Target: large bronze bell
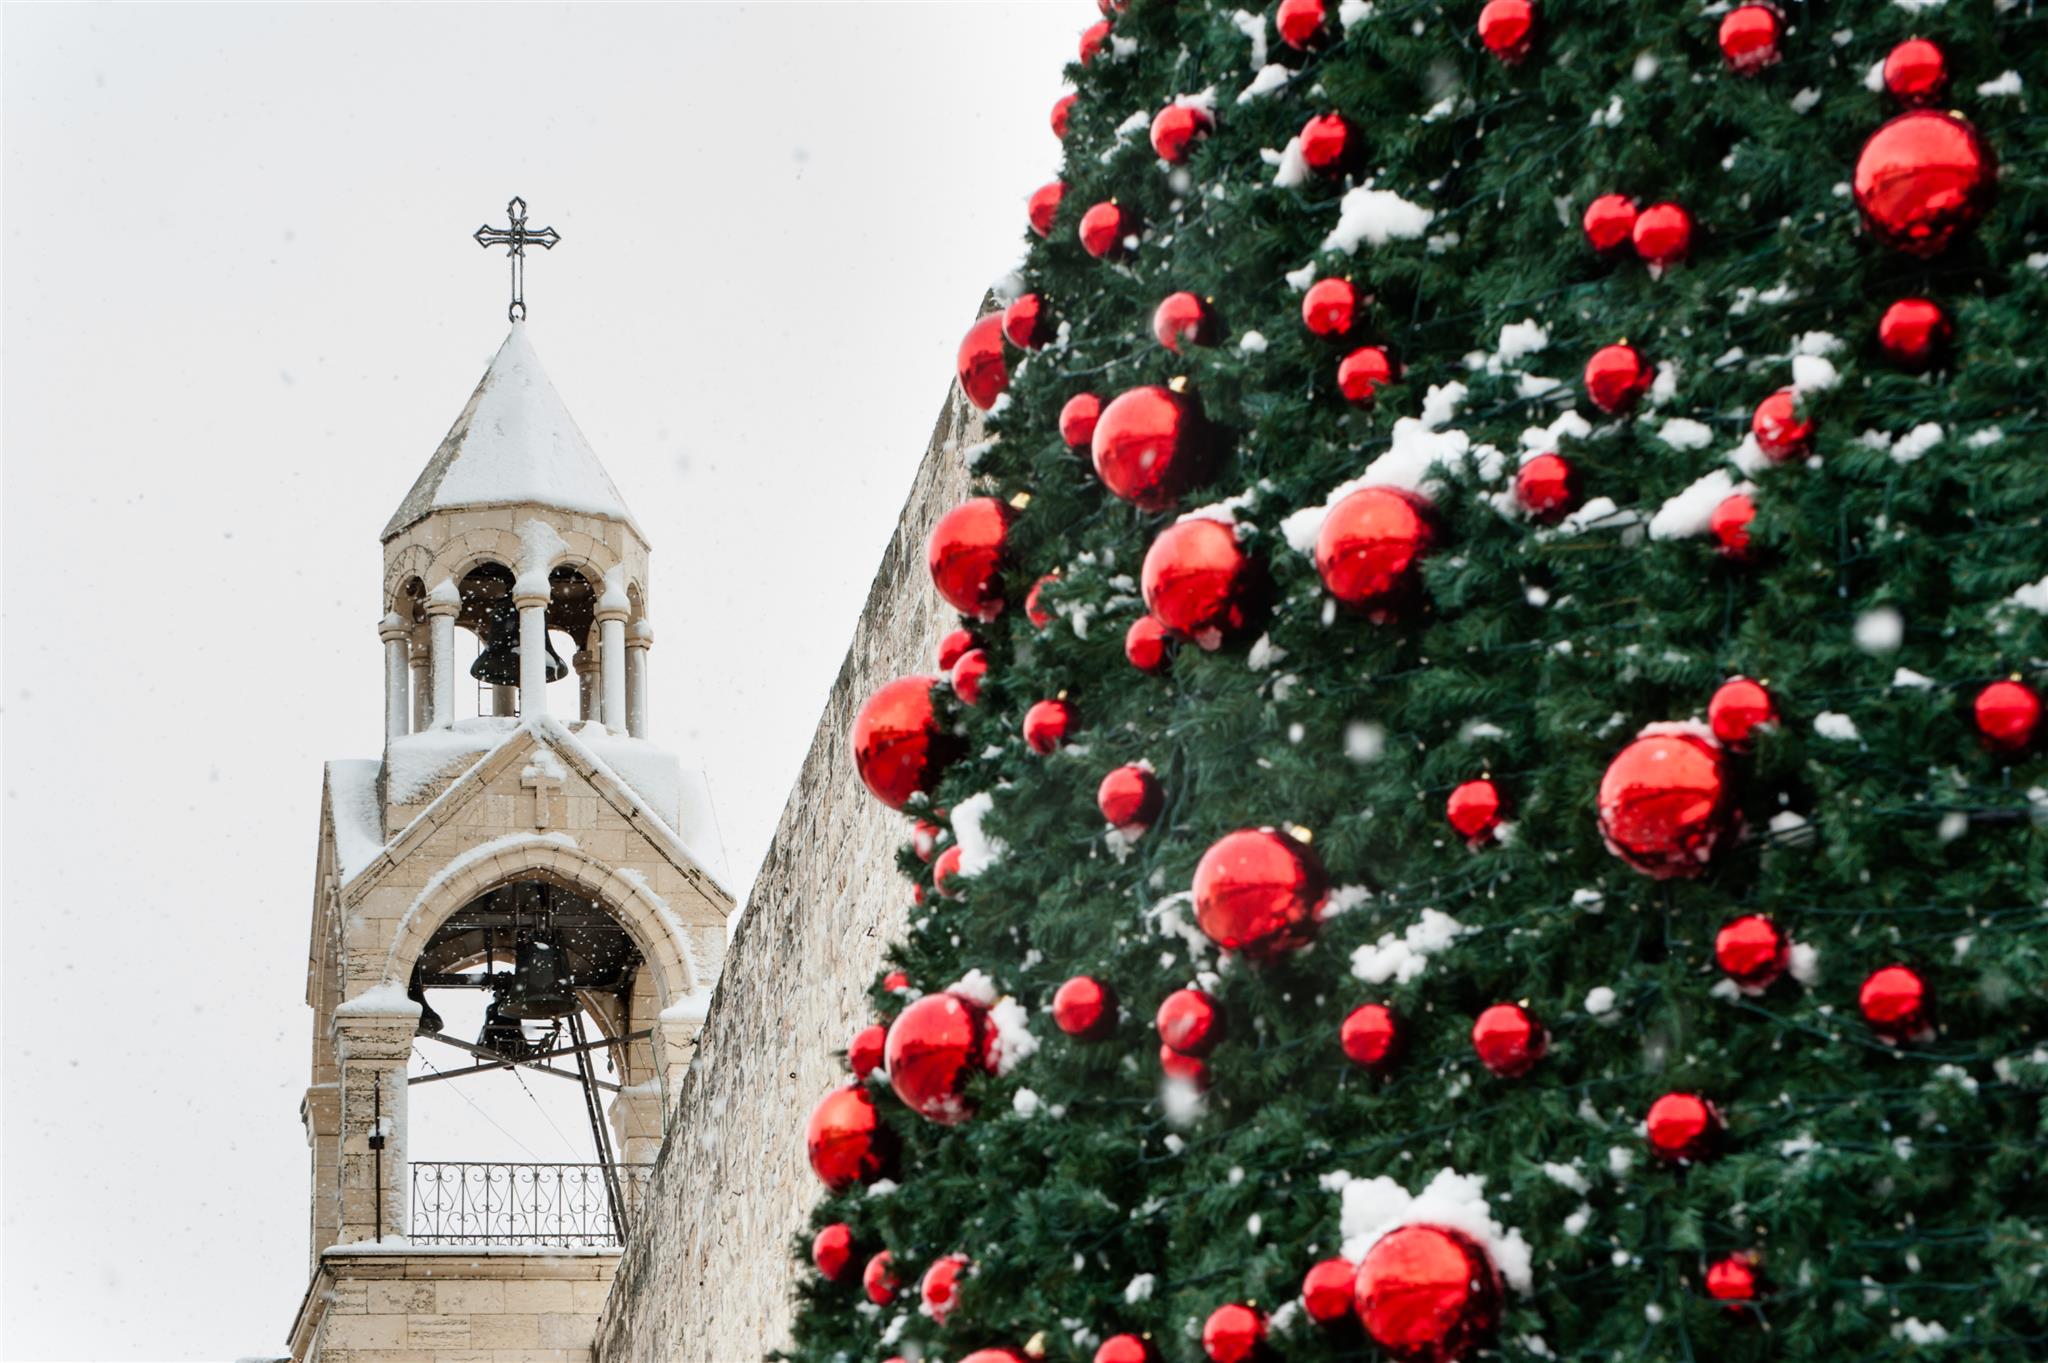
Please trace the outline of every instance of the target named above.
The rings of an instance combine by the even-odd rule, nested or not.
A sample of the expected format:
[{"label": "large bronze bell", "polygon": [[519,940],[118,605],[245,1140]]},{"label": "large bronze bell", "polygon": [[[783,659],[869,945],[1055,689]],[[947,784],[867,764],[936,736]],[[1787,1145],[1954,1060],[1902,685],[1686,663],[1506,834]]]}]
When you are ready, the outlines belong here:
[{"label": "large bronze bell", "polygon": [[580,1005],[572,989],[566,955],[550,935],[522,936],[517,945],[514,969],[496,1004],[505,1017],[524,1020],[567,1018],[579,1011]]},{"label": "large bronze bell", "polygon": [[[502,598],[488,605],[486,642],[469,671],[474,679],[495,686],[515,686],[519,684],[520,623],[518,610],[510,601]],[[568,667],[553,648],[551,642],[546,642],[546,681],[552,683],[567,675]]]}]

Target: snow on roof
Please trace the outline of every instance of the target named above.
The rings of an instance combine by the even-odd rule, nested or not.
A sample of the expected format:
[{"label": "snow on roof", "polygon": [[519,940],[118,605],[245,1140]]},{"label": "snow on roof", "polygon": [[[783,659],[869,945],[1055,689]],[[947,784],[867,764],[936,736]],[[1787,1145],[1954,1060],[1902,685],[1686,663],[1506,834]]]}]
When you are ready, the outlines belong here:
[{"label": "snow on roof", "polygon": [[348,882],[373,862],[383,845],[382,809],[376,786],[380,764],[374,759],[337,759],[326,764],[336,851],[342,884]]},{"label": "snow on roof", "polygon": [[514,324],[468,402],[383,531],[385,541],[437,510],[530,503],[617,519],[640,532],[622,498],[544,372],[520,322]]}]

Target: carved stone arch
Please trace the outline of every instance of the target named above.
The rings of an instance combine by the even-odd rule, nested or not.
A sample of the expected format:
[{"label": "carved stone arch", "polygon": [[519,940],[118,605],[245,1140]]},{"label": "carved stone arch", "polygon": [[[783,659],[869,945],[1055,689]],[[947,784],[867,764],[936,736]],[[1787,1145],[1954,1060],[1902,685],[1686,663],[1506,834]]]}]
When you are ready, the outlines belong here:
[{"label": "carved stone arch", "polygon": [[389,555],[386,560],[383,587],[385,609],[405,614],[399,603],[409,580],[417,579],[430,589],[438,579],[431,577],[432,553],[420,544],[409,544]]},{"label": "carved stone arch", "polygon": [[522,548],[516,535],[506,529],[476,528],[464,532],[443,545],[434,557],[431,569],[426,575],[430,589],[444,579],[459,584],[470,571],[487,562],[497,563],[516,574]]}]

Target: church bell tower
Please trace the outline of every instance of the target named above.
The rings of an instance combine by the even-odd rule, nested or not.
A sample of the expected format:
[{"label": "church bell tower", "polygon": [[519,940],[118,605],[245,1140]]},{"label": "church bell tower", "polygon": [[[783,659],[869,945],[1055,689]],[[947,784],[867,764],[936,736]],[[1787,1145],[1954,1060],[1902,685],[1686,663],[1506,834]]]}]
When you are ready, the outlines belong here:
[{"label": "church bell tower", "polygon": [[[537,241],[515,200],[513,230],[480,229],[514,254],[514,324],[467,403],[385,526],[378,610],[385,720],[382,757],[326,764],[306,988],[313,1015],[311,1077],[301,1110],[311,1153],[310,1282],[291,1332],[292,1358],[366,1363],[523,1350],[581,1359],[718,972],[731,908],[714,817],[702,777],[650,739],[649,549],[642,530],[554,390],[527,335],[517,273],[524,245]],[[582,1165],[409,1161],[407,1091],[418,1083],[514,1069],[582,1086],[594,1158]],[[486,1004],[476,1037],[447,1032],[432,997],[454,989]],[[432,1076],[409,1073],[415,1048],[433,1045],[440,1065]]]}]

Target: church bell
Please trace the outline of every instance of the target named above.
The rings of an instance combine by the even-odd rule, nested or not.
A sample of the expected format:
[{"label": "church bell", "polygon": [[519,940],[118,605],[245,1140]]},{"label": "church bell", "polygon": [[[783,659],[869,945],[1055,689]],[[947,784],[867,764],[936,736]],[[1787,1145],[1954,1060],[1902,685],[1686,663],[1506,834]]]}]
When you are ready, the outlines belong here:
[{"label": "church bell", "polygon": [[517,945],[514,970],[496,1003],[504,1017],[523,1020],[543,1020],[567,1017],[579,1011],[580,1006],[571,987],[565,954],[550,936],[535,935],[522,938]]},{"label": "church bell", "polygon": [[521,1023],[502,1014],[500,994],[487,1007],[483,1027],[476,1044],[483,1049],[510,1060],[521,1060],[531,1056],[533,1047],[526,1037]]},{"label": "church bell", "polygon": [[415,967],[407,991],[407,998],[419,1004],[421,1012],[416,1031],[417,1035],[432,1036],[442,1032],[444,1025],[444,1020],[426,999],[419,969]]},{"label": "church bell", "polygon": [[[516,687],[519,683],[520,624],[518,609],[508,599],[500,599],[487,607],[488,619],[485,644],[469,671],[474,679],[495,686]],[[551,683],[567,676],[568,668],[548,641],[545,679]]]}]

